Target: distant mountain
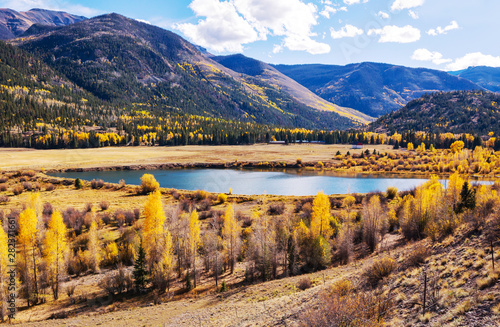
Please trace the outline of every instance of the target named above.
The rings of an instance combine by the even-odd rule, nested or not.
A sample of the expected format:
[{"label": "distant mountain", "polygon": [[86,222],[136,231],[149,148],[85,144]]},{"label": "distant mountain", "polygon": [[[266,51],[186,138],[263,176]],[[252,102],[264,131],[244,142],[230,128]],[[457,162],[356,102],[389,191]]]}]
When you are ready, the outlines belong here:
[{"label": "distant mountain", "polygon": [[474,133],[485,135],[490,132],[500,133],[500,94],[493,93],[485,91],[457,91],[453,92],[443,92],[425,95],[418,99],[410,102],[404,107],[398,110],[381,117],[376,121],[369,125],[368,129],[374,131],[394,133],[396,131],[400,133],[411,130],[416,131],[435,132],[443,133],[447,132],[454,133]]},{"label": "distant mountain", "polygon": [[311,64],[305,65],[276,65],[272,67],[303,85],[316,94],[326,100],[339,105],[355,109],[370,116],[377,117],[400,108],[408,102],[425,94],[440,91],[467,90],[482,89],[478,85],[465,79],[440,71],[421,68],[413,68],[379,63],[366,62],[344,66]]},{"label": "distant mountain", "polygon": [[235,72],[212,60],[187,41],[175,33],[116,14],[109,14],[82,21],[68,26],[33,34],[28,38],[20,38],[10,41],[39,58],[77,85],[101,99],[116,105],[131,106],[138,109],[159,108],[166,111],[185,113],[293,127],[332,129],[342,129],[358,126],[363,119],[350,114],[341,114],[306,105],[284,90],[261,79]]},{"label": "distant mountain", "polygon": [[479,85],[484,88],[493,92],[500,92],[500,68],[481,66],[475,67],[470,67],[464,70],[452,72],[449,72],[450,74],[467,79]]},{"label": "distant mountain", "polygon": [[318,96],[292,79],[283,74],[269,64],[260,61],[240,54],[235,55],[221,56],[212,56],[211,58],[226,67],[236,72],[254,77],[285,91],[298,101],[306,105],[322,110],[335,112],[343,116],[358,120],[363,123],[371,122],[375,119],[354,109],[341,107],[326,100]]},{"label": "distant mountain", "polygon": [[69,14],[65,12],[40,9],[32,9],[21,13],[11,9],[0,9],[0,39],[6,40],[20,36],[34,24],[49,26],[66,26],[86,19],[86,17]]}]

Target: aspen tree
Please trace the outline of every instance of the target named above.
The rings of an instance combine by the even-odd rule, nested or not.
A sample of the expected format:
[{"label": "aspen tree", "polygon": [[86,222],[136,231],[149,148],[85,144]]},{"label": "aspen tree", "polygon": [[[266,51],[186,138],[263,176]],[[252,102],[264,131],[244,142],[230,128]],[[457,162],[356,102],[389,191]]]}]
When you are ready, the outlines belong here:
[{"label": "aspen tree", "polygon": [[89,229],[88,235],[87,252],[87,261],[90,267],[94,273],[98,273],[100,269],[101,253],[101,248],[97,230],[97,224],[95,220],[93,220]]},{"label": "aspen tree", "polygon": [[321,236],[327,240],[330,239],[334,232],[334,231],[330,224],[331,217],[330,210],[330,202],[328,196],[321,191],[318,193],[313,201],[313,209],[311,221],[311,231],[313,238]]},{"label": "aspen tree", "polygon": [[59,292],[59,282],[66,272],[66,263],[68,251],[67,236],[67,229],[63,221],[63,218],[60,212],[56,210],[53,213],[49,222],[48,229],[44,242],[44,255],[48,270],[49,282],[52,288],[54,299],[57,300]]},{"label": "aspen tree", "polygon": [[189,219],[189,236],[190,250],[192,255],[193,261],[192,263],[193,267],[193,272],[194,288],[196,288],[196,256],[198,247],[201,243],[200,232],[200,225],[199,216],[195,208],[192,212]]},{"label": "aspen tree", "polygon": [[19,215],[19,230],[18,239],[25,267],[24,272],[24,283],[26,284],[27,290],[28,306],[37,301],[38,293],[37,277],[38,255],[37,257],[38,249],[37,245],[38,239],[37,218],[35,209],[31,208],[27,208]]},{"label": "aspen tree", "polygon": [[228,259],[230,264],[231,274],[234,272],[234,267],[235,263],[239,250],[240,237],[241,229],[234,215],[234,211],[232,205],[229,205],[224,214],[223,221],[222,235],[224,242],[226,248],[228,248]]},{"label": "aspen tree", "polygon": [[7,312],[7,299],[8,299],[7,295],[8,273],[7,269],[8,263],[8,238],[2,226],[0,224],[0,322],[4,322],[4,317]]}]

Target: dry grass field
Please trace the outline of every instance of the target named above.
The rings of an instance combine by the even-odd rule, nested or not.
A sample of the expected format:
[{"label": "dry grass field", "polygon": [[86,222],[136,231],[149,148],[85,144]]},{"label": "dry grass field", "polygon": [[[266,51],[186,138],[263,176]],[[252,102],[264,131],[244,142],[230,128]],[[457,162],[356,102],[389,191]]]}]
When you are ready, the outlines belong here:
[{"label": "dry grass field", "polygon": [[[282,145],[259,144],[246,146],[189,146],[167,147],[113,147],[85,149],[39,150],[14,148],[0,148],[0,169],[7,170],[30,169],[43,169],[87,168],[134,165],[162,164],[173,163],[185,164],[192,163],[222,163],[240,161],[261,162],[282,161],[294,164],[299,157],[304,162],[330,161],[339,150],[343,155],[348,151],[352,154],[358,154],[365,150],[353,150],[350,145],[298,144],[294,144],[286,146]],[[371,145],[367,147],[371,152],[375,149],[379,152],[392,152],[392,146],[384,145]]]}]

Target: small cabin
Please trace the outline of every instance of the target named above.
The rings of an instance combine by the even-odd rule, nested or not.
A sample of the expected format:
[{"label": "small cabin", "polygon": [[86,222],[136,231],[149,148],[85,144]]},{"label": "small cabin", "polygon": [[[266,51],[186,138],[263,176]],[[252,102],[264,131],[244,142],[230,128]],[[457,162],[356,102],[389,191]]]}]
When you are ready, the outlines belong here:
[{"label": "small cabin", "polygon": [[363,143],[359,142],[358,143],[354,143],[352,146],[352,149],[363,149]]}]

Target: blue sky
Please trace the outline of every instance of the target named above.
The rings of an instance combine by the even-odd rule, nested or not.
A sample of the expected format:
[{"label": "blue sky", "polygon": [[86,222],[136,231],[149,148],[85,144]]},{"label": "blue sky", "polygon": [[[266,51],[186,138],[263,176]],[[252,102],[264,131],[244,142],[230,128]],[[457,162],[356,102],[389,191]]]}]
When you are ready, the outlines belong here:
[{"label": "blue sky", "polygon": [[194,43],[205,47],[214,54],[240,53],[269,63],[300,64],[304,63],[345,64],[366,61],[384,62],[414,67],[425,67],[444,70],[458,70],[480,65],[500,67],[500,44],[497,34],[500,29],[500,20],[496,17],[500,11],[500,1],[496,0],[245,0],[152,0],[148,1],[88,0],[0,0],[0,6],[21,11],[36,8],[61,10],[90,17],[105,13],[114,12],[174,31]]}]

